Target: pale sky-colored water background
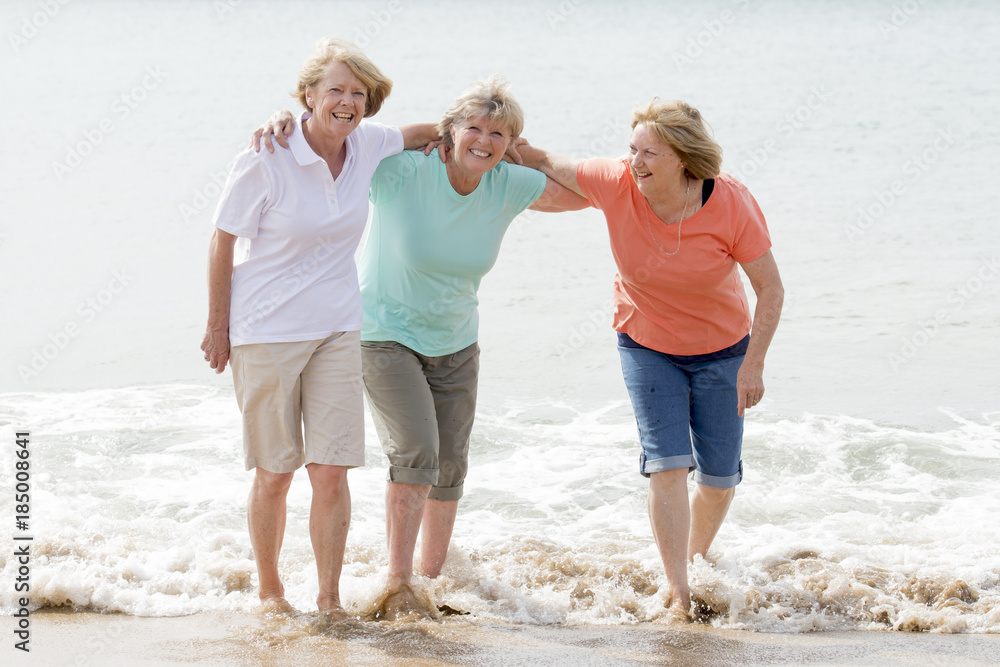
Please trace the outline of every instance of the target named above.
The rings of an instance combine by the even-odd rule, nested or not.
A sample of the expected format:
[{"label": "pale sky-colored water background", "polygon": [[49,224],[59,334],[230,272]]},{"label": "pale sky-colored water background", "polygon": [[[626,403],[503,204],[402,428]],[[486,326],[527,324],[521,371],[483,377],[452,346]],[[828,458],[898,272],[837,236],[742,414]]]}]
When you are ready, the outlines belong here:
[{"label": "pale sky-colored water background", "polygon": [[[4,125],[13,133],[3,152],[3,310],[8,314],[0,386],[9,392],[181,382],[229,382],[207,376],[197,349],[205,318],[204,253],[217,187],[214,182],[256,124],[275,108],[288,107],[297,69],[317,37],[332,34],[359,40],[397,85],[379,120],[393,124],[434,118],[470,80],[498,71],[509,77],[528,114],[526,136],[554,150],[577,155],[618,155],[626,147],[629,110],[654,95],[689,100],[703,111],[726,150],[726,169],[745,178],[767,213],[789,298],[768,367],[772,407],[790,411],[878,415],[909,423],[942,406],[965,412],[994,408],[1000,363],[993,351],[998,317],[996,190],[987,183],[997,153],[998,63],[994,6],[984,2],[926,2],[909,14],[892,3],[833,2],[600,3],[432,3],[206,2],[66,2],[33,37],[4,50]],[[489,363],[483,373],[488,396],[579,397],[600,403],[619,372],[606,320],[586,325],[606,310],[613,270],[599,213],[538,217],[516,227],[496,269],[483,283],[483,342],[487,361],[518,358],[526,363]],[[38,3],[4,3],[4,25],[16,32],[24,16],[39,22]],[[582,349],[552,357],[560,343],[576,347],[585,333]]]}]

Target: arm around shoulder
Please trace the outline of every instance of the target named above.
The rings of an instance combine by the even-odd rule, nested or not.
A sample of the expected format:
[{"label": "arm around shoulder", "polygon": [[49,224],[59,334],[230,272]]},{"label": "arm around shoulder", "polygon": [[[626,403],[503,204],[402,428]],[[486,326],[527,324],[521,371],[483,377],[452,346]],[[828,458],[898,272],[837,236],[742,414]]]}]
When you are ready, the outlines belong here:
[{"label": "arm around shoulder", "polygon": [[432,142],[439,140],[440,136],[437,131],[435,123],[416,123],[399,126],[399,130],[403,133],[404,150],[415,150],[420,149]]},{"label": "arm around shoulder", "polygon": [[527,208],[532,210],[544,212],[563,212],[583,209],[591,205],[588,199],[564,186],[547,176],[545,188],[539,198]]},{"label": "arm around shoulder", "polygon": [[578,184],[576,173],[581,160],[554,154],[530,145],[523,137],[516,143],[516,148],[522,159],[523,165],[544,172],[550,179],[583,198],[587,197]]}]

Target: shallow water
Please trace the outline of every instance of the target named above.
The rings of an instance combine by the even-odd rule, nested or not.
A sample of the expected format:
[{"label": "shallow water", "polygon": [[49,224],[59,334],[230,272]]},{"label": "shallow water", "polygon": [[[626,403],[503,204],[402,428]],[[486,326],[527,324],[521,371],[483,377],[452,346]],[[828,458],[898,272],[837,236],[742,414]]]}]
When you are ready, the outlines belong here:
[{"label": "shallow water", "polygon": [[[709,563],[698,559],[690,573],[701,620],[720,627],[774,631],[853,629],[915,629],[960,632],[997,632],[1000,595],[994,481],[1000,470],[994,450],[1000,433],[1000,414],[976,423],[956,417],[953,428],[932,433],[845,417],[781,417],[762,411],[747,427],[745,457],[753,463]],[[254,567],[243,521],[248,475],[241,470],[239,415],[229,390],[193,385],[168,385],[71,393],[7,395],[17,423],[32,423],[40,441],[33,455],[37,525],[32,599],[36,604],[145,615],[176,615],[202,610],[252,610]],[[422,584],[437,602],[488,620],[533,624],[625,624],[663,619],[662,569],[646,523],[644,485],[636,479],[634,427],[625,402],[585,413],[563,404],[481,412],[472,446],[473,465],[444,576]],[[350,472],[354,511],[342,586],[349,612],[361,615],[379,593],[385,571],[382,457],[369,422],[369,466]],[[308,610],[315,595],[315,573],[307,531],[309,491],[303,476],[292,487],[282,563],[290,602]],[[17,563],[9,557],[4,570],[12,576]]]}]

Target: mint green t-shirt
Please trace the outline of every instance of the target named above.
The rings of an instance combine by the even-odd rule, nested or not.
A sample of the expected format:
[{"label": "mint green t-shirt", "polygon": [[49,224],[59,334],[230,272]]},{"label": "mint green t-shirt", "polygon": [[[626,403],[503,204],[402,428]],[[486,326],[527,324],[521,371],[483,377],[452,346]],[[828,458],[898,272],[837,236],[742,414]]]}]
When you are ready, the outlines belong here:
[{"label": "mint green t-shirt", "polygon": [[372,179],[370,197],[375,206],[370,231],[359,265],[363,312],[362,341],[396,341],[426,356],[442,356],[462,350],[478,340],[478,289],[482,278],[494,265],[506,230],[515,217],[541,196],[547,182],[544,173],[504,162],[483,175],[476,189],[465,197],[454,190],[435,150],[428,157],[417,151],[406,151],[382,160]]}]

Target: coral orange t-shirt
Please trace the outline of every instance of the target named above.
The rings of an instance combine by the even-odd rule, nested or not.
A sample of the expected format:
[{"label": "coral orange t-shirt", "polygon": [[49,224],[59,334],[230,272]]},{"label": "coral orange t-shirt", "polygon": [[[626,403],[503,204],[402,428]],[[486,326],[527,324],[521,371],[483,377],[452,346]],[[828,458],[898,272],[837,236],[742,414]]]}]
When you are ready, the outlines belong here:
[{"label": "coral orange t-shirt", "polygon": [[732,346],[750,333],[751,314],[737,265],[757,259],[770,250],[771,242],[763,214],[746,187],[727,174],[719,174],[709,199],[700,210],[680,224],[666,225],[658,219],[637,187],[625,160],[598,158],[581,161],[577,171],[577,184],[595,207],[605,212],[613,255],[619,270],[614,283],[614,328],[646,347],[669,354],[686,355],[708,354]]}]

